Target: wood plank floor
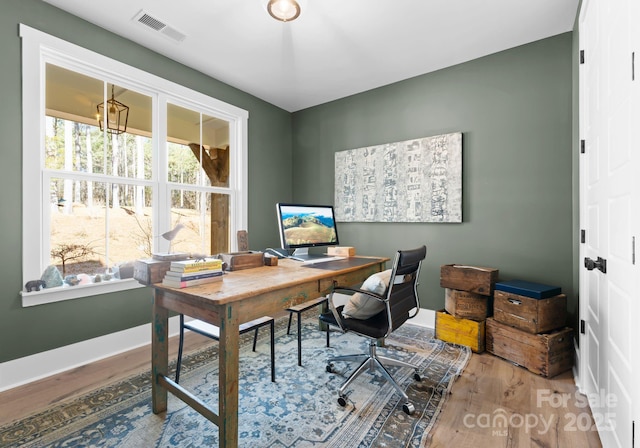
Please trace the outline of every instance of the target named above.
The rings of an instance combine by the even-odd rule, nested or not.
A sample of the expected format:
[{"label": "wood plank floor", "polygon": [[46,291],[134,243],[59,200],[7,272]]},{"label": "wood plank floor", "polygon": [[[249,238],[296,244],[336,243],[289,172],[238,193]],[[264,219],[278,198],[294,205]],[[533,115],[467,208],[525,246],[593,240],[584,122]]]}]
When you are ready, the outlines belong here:
[{"label": "wood plank floor", "polygon": [[[571,372],[567,372],[549,380],[530,373],[524,369],[486,353],[481,355],[473,354],[466,369],[454,385],[430,436],[429,446],[433,448],[455,447],[460,448],[537,448],[542,447],[573,448],[596,448],[601,446],[589,409],[579,407],[583,402],[576,398],[576,390]],[[148,369],[150,364],[150,347],[143,347],[138,349],[13,389],[0,393],[0,426],[41,411],[47,408]],[[195,334],[187,334],[185,338],[186,350],[197,350],[212,341]],[[176,357],[177,341],[171,340],[170,357]]]},{"label": "wood plank floor", "polygon": [[462,375],[455,383],[432,433],[430,448],[454,447],[459,448],[552,448],[596,448],[602,446],[589,408],[586,404],[584,396],[578,394],[572,373],[566,372],[551,379],[545,379],[490,354],[473,354],[469,363]]}]

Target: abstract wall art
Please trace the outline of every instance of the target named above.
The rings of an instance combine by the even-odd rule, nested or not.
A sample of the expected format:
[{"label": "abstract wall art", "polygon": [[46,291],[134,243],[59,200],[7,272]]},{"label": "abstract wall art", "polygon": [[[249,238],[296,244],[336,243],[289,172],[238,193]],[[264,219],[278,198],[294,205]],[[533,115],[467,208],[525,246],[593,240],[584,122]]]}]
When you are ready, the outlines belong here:
[{"label": "abstract wall art", "polygon": [[462,222],[462,132],[453,133],[336,152],[335,157],[335,200],[336,220],[344,222],[416,222],[451,223]]}]

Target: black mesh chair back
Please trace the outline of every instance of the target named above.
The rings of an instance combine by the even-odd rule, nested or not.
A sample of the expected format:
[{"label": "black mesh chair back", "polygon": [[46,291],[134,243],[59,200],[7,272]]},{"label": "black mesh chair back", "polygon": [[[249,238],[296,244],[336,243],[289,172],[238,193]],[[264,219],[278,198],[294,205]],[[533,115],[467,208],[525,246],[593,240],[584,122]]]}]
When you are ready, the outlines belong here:
[{"label": "black mesh chair back", "polygon": [[422,261],[426,256],[426,245],[416,249],[398,252],[393,266],[390,283],[387,292],[388,305],[387,310],[390,319],[388,334],[401,326],[410,318],[415,317],[420,308],[417,286]]}]

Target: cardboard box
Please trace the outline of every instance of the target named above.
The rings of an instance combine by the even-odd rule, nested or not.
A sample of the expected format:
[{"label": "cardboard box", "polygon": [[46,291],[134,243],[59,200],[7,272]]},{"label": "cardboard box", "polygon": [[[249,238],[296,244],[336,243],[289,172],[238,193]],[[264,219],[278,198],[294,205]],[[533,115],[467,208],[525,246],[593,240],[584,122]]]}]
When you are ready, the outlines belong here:
[{"label": "cardboard box", "polygon": [[499,271],[498,269],[482,267],[451,264],[441,266],[440,285],[441,287],[476,293],[489,296],[493,294],[494,286],[497,280]]},{"label": "cardboard box", "polygon": [[485,350],[485,321],[476,321],[462,318],[458,318],[449,314],[444,310],[436,311],[436,320],[435,337],[446,342],[453,343],[470,347],[473,352],[480,353]]},{"label": "cardboard box", "polygon": [[501,323],[489,317],[486,321],[486,348],[488,352],[521,366],[534,373],[549,378],[572,368],[573,364],[573,329],[566,328],[545,334],[532,334]]},{"label": "cardboard box", "polygon": [[519,295],[504,291],[496,290],[494,293],[494,304],[493,317],[499,322],[533,334],[540,333],[545,333],[559,328],[563,328],[566,324],[566,316],[567,302],[566,295],[562,294],[547,298],[540,299]]},{"label": "cardboard box", "polygon": [[445,290],[445,310],[450,314],[456,317],[480,321],[484,320],[492,314],[492,302],[491,297],[466,291],[463,291],[447,288]]},{"label": "cardboard box", "polygon": [[349,257],[356,256],[356,251],[354,247],[346,246],[327,246],[327,255]]}]

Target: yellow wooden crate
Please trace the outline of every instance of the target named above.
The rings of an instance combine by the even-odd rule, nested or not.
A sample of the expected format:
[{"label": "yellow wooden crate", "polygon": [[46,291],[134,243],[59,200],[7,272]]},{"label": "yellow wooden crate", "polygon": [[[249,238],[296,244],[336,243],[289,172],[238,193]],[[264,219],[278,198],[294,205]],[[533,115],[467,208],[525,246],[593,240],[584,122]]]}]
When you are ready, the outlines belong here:
[{"label": "yellow wooden crate", "polygon": [[448,342],[470,347],[473,352],[480,353],[485,350],[485,321],[478,321],[462,318],[458,318],[449,314],[444,310],[436,311],[436,325],[435,334],[436,338]]}]

